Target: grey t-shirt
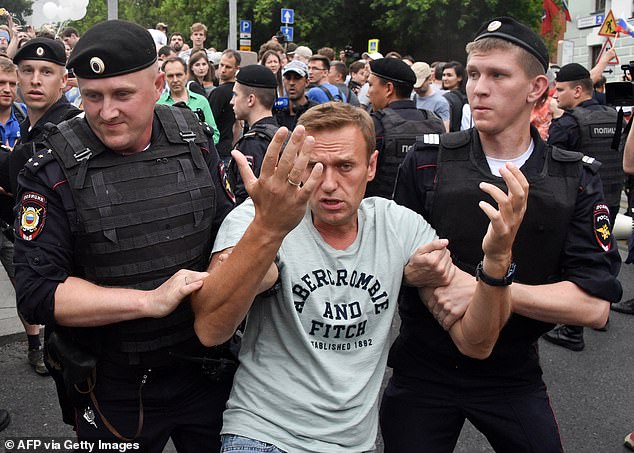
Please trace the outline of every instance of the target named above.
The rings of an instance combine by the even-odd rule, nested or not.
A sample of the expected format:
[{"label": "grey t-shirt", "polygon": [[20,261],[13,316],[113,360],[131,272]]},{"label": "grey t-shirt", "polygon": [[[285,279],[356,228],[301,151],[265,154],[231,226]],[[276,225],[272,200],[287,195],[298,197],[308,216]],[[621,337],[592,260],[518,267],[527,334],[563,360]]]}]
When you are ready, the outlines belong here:
[{"label": "grey t-shirt", "polygon": [[[249,313],[240,356],[240,364],[224,416],[223,433],[240,435],[276,445],[280,449],[291,452],[363,452],[373,448],[378,426],[377,402],[389,347],[389,335],[405,264],[416,248],[435,239],[437,234],[421,216],[384,198],[367,198],[359,208],[358,238],[345,250],[336,250],[328,245],[313,226],[310,210],[302,221],[284,240],[278,254],[281,289],[274,297],[256,299]],[[219,251],[236,244],[253,218],[253,205],[249,199],[229,214],[222,226],[216,240],[213,251]]]},{"label": "grey t-shirt", "polygon": [[442,121],[448,121],[450,117],[449,103],[440,91],[434,91],[431,95],[422,97],[415,93],[414,92],[412,97],[416,102],[416,107],[419,109],[425,109],[434,112]]}]

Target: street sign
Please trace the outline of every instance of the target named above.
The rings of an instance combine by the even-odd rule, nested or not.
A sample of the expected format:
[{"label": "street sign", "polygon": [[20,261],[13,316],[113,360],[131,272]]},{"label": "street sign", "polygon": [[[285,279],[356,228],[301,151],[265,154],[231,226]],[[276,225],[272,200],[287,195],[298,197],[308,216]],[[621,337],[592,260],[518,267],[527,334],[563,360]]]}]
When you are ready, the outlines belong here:
[{"label": "street sign", "polygon": [[240,33],[251,33],[252,27],[252,22],[249,20],[240,20]]},{"label": "street sign", "polygon": [[293,24],[294,22],[294,11],[295,10],[291,9],[282,8],[281,11],[281,22],[285,24]]},{"label": "street sign", "polygon": [[379,39],[372,39],[368,40],[368,53],[380,52],[379,51]]},{"label": "street sign", "polygon": [[[597,58],[597,63],[601,58],[602,56],[605,52],[610,50],[613,46],[613,44],[609,37],[608,37],[603,45],[601,50]],[[608,62],[608,65],[618,65],[620,62],[617,54],[617,56]]]},{"label": "street sign", "polygon": [[280,26],[280,31],[285,35],[287,43],[288,42],[293,42],[294,36],[294,28],[290,26]]},{"label": "street sign", "polygon": [[605,19],[605,14],[598,14],[589,16],[581,17],[577,19],[577,28],[580,29],[591,28],[596,27],[602,25]]},{"label": "street sign", "polygon": [[616,21],[613,14],[612,10],[610,10],[603,23],[598,33],[599,35],[603,36],[612,37],[616,36]]},{"label": "street sign", "polygon": [[239,42],[240,46],[249,46],[249,48],[251,44],[251,40],[249,39],[240,39]]},{"label": "street sign", "polygon": [[250,39],[251,37],[251,33],[240,33],[240,38],[243,39]]},{"label": "street sign", "polygon": [[242,44],[239,48],[240,51],[250,51],[251,49],[251,47],[249,46],[242,46]]}]

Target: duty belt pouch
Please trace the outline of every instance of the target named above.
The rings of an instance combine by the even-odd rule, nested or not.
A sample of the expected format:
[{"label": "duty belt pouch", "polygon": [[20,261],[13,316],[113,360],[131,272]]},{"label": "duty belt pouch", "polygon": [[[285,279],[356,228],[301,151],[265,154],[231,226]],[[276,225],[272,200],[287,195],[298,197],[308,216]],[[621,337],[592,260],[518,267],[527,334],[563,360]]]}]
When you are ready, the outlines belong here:
[{"label": "duty belt pouch", "polygon": [[47,351],[48,355],[47,360],[50,366],[61,371],[66,388],[69,395],[73,394],[75,386],[86,383],[88,379],[92,376],[97,364],[97,356],[67,335],[57,331],[53,331],[49,337],[47,343]]}]

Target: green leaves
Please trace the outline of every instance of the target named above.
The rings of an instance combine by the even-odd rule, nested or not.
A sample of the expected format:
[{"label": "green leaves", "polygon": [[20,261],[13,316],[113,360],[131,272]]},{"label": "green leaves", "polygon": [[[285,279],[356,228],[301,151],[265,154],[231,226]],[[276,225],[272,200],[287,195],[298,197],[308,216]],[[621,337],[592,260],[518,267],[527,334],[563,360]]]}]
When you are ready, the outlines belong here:
[{"label": "green leaves", "polygon": [[[541,14],[542,0],[335,0],[319,1],[297,0],[239,0],[238,5],[238,19],[253,20],[252,48],[257,51],[260,45],[270,39],[280,27],[280,11],[282,7],[295,9],[294,33],[296,42],[307,45],[315,50],[326,45],[338,50],[349,44],[360,54],[367,49],[367,40],[373,38],[380,39],[380,51],[384,53],[391,50],[413,55],[416,59],[427,61],[456,59],[465,62],[465,47],[482,23],[495,16],[510,15],[537,29]],[[207,46],[224,49],[227,43],[229,10],[227,0],[119,0],[119,18],[131,20],[149,28],[161,20],[169,25],[170,32],[180,31],[188,41],[191,23],[202,22],[208,27]],[[85,19],[74,24],[82,32],[95,23],[107,19],[106,1],[91,1]],[[24,2],[28,0],[12,0],[7,3]]]}]

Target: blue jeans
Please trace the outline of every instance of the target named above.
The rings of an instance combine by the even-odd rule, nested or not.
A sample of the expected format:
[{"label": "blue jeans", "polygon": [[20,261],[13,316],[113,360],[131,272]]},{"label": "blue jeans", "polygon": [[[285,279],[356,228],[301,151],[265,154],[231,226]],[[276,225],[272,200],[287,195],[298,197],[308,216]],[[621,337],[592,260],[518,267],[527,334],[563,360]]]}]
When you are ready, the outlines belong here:
[{"label": "blue jeans", "polygon": [[246,437],[229,434],[225,434],[221,436],[222,447],[220,453],[285,453],[284,451],[271,444],[270,444]]}]

